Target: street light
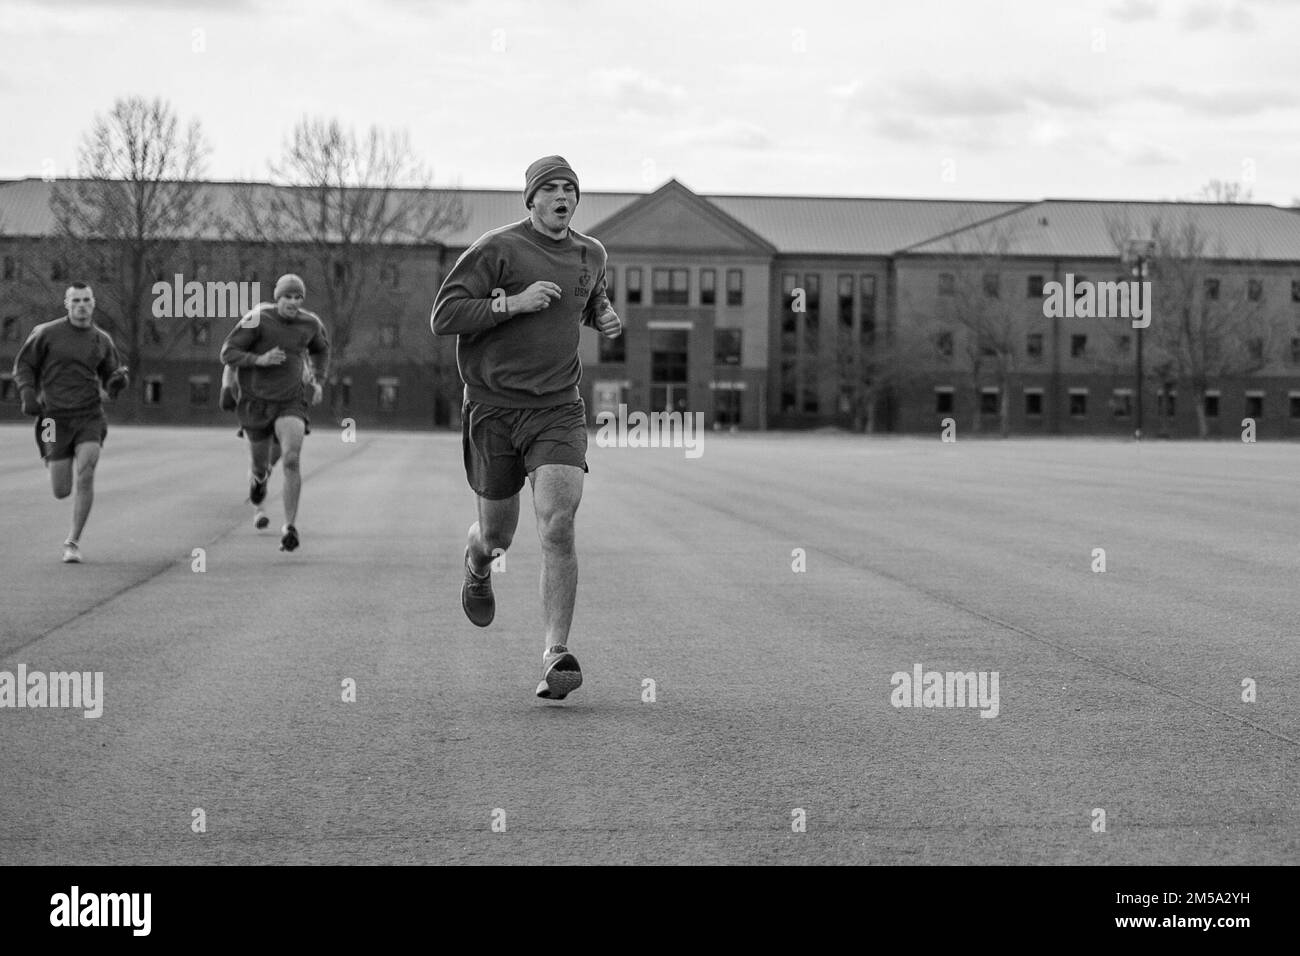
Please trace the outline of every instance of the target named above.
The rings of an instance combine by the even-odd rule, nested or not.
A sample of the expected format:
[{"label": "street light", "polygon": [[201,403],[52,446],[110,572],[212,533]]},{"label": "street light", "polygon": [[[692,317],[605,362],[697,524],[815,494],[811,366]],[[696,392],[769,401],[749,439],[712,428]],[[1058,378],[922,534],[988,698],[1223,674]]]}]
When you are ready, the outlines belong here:
[{"label": "street light", "polygon": [[[1136,281],[1141,282],[1148,278],[1150,261],[1155,255],[1155,242],[1151,239],[1129,239],[1125,244],[1122,262],[1129,267],[1131,274]],[[1138,326],[1136,348],[1136,403],[1135,440],[1140,441],[1142,436],[1143,418],[1143,326]],[[1134,311],[1132,295],[1129,299],[1130,312]]]}]

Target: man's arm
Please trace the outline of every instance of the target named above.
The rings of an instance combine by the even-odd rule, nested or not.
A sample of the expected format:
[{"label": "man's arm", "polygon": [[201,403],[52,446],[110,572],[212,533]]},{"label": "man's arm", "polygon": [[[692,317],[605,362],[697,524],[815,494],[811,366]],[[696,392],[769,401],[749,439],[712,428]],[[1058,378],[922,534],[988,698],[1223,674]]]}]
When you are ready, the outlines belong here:
[{"label": "man's arm", "polygon": [[105,389],[111,399],[115,399],[128,384],[127,368],[122,364],[120,355],[112,338],[106,333],[100,332],[103,336],[107,347],[104,356],[97,367],[96,372],[101,384]]},{"label": "man's arm", "polygon": [[327,333],[322,322],[318,322],[317,330],[307,347],[307,351],[313,358],[313,372],[317,388],[327,380],[331,349]]},{"label": "man's arm", "polygon": [[599,277],[583,311],[582,324],[594,328],[608,338],[616,338],[622,332],[622,324],[607,296],[607,280],[605,271],[602,267]]},{"label": "man's arm", "polygon": [[224,340],[220,353],[220,360],[223,364],[238,367],[246,367],[258,365],[258,354],[251,350],[260,336],[260,311],[255,309],[244,316]]},{"label": "man's arm", "polygon": [[40,409],[37,396],[40,385],[40,366],[44,357],[44,341],[38,328],[30,334],[20,349],[15,359],[13,372],[16,385],[18,389],[23,413],[30,415],[40,415]]},{"label": "man's arm", "polygon": [[448,335],[487,331],[511,317],[508,297],[499,285],[500,262],[492,244],[480,240],[463,253],[446,277],[439,291],[431,315],[430,324],[434,335]]}]

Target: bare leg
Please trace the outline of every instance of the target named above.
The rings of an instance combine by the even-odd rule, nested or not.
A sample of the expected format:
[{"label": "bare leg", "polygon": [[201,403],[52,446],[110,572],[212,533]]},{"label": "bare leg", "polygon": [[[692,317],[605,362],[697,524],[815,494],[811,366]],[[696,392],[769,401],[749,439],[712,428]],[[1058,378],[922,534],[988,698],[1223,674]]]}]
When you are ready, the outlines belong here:
[{"label": "bare leg", "polygon": [[519,517],[520,495],[516,495],[509,499],[495,500],[477,497],[479,520],[470,527],[468,534],[469,559],[472,570],[481,576],[487,573],[496,551],[505,552],[511,545]]},{"label": "bare leg", "polygon": [[542,567],[540,585],[546,631],[546,647],[567,644],[575,604],[578,572],[574,524],[583,489],[584,472],[579,466],[550,464],[540,466],[531,474],[538,531],[542,547]]},{"label": "bare leg", "polygon": [[53,496],[60,500],[67,498],[73,491],[73,472],[74,458],[68,458],[51,461],[47,459],[46,463],[51,481]]},{"label": "bare leg", "polygon": [[295,525],[301,490],[300,456],[305,430],[305,421],[295,416],[283,416],[275,420],[276,437],[282,450],[283,473],[284,471],[283,498],[286,525]]},{"label": "bare leg", "polygon": [[94,492],[94,477],[102,446],[98,443],[84,442],[76,446],[74,452],[76,473],[75,477],[76,487],[72,528],[68,540],[78,542],[83,531],[93,504]]}]

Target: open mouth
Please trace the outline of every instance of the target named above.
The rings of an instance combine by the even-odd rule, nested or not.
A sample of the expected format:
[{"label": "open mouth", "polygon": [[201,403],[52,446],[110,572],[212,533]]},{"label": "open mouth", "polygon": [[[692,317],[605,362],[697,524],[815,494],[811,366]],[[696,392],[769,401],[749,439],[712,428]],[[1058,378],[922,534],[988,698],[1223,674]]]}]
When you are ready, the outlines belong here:
[{"label": "open mouth", "polygon": [[564,206],[557,206],[555,210],[556,215],[560,216],[567,215],[568,212],[568,208]]}]

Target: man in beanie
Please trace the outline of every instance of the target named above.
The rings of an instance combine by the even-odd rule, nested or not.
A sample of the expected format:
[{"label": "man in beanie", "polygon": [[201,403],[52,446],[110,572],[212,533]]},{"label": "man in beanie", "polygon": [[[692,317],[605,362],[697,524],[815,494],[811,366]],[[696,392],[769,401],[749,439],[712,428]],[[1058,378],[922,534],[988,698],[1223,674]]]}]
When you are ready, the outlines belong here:
[{"label": "man in beanie", "polygon": [[53,497],[63,500],[73,493],[75,465],[75,493],[71,531],[64,543],[62,561],[69,564],[82,562],[79,541],[93,503],[95,472],[108,429],[102,408],[103,397],[116,398],[129,381],[112,338],[91,321],[95,306],[93,291],[85,283],[75,283],[65,291],[66,316],[36,326],[16,355],[13,372],[23,413],[36,417],[36,441],[51,478]]},{"label": "man in beanie", "polygon": [[478,520],[469,528],[461,600],[469,621],[483,628],[492,622],[496,608],[489,575],[492,560],[509,548],[516,530],[524,478],[531,482],[542,553],[541,587],[545,632],[542,679],[535,694],[544,699],[560,700],[582,683],[581,669],[567,645],[578,583],[573,521],[582,495],[587,443],[586,409],[577,389],[582,371],[578,353],[580,327],[586,325],[613,339],[623,328],[606,295],[606,252],[600,242],[569,227],[580,198],[578,176],[561,156],[547,156],[527,168],[523,198],[529,217],[483,235],[460,257],[444,281],[433,308],[430,324],[435,335],[457,335],[457,363],[466,388],[462,415],[463,449],[468,481],[477,496]]},{"label": "man in beanie", "polygon": [[[261,530],[269,522],[260,506],[265,497],[271,469],[273,441],[278,443],[284,467],[283,500],[286,520],[281,532],[281,551],[293,551],[300,545],[299,535],[295,525],[301,489],[300,452],[309,425],[308,400],[303,383],[309,375],[314,379],[310,404],[320,404],[331,347],[320,317],[302,308],[306,288],[298,275],[286,274],[277,281],[274,292],[275,303],[262,303],[246,314],[224,340],[220,355],[223,364],[237,368],[240,387],[237,412],[241,428],[249,442],[251,459],[249,499],[255,509],[255,526]],[[314,360],[315,369],[306,369]]]}]

